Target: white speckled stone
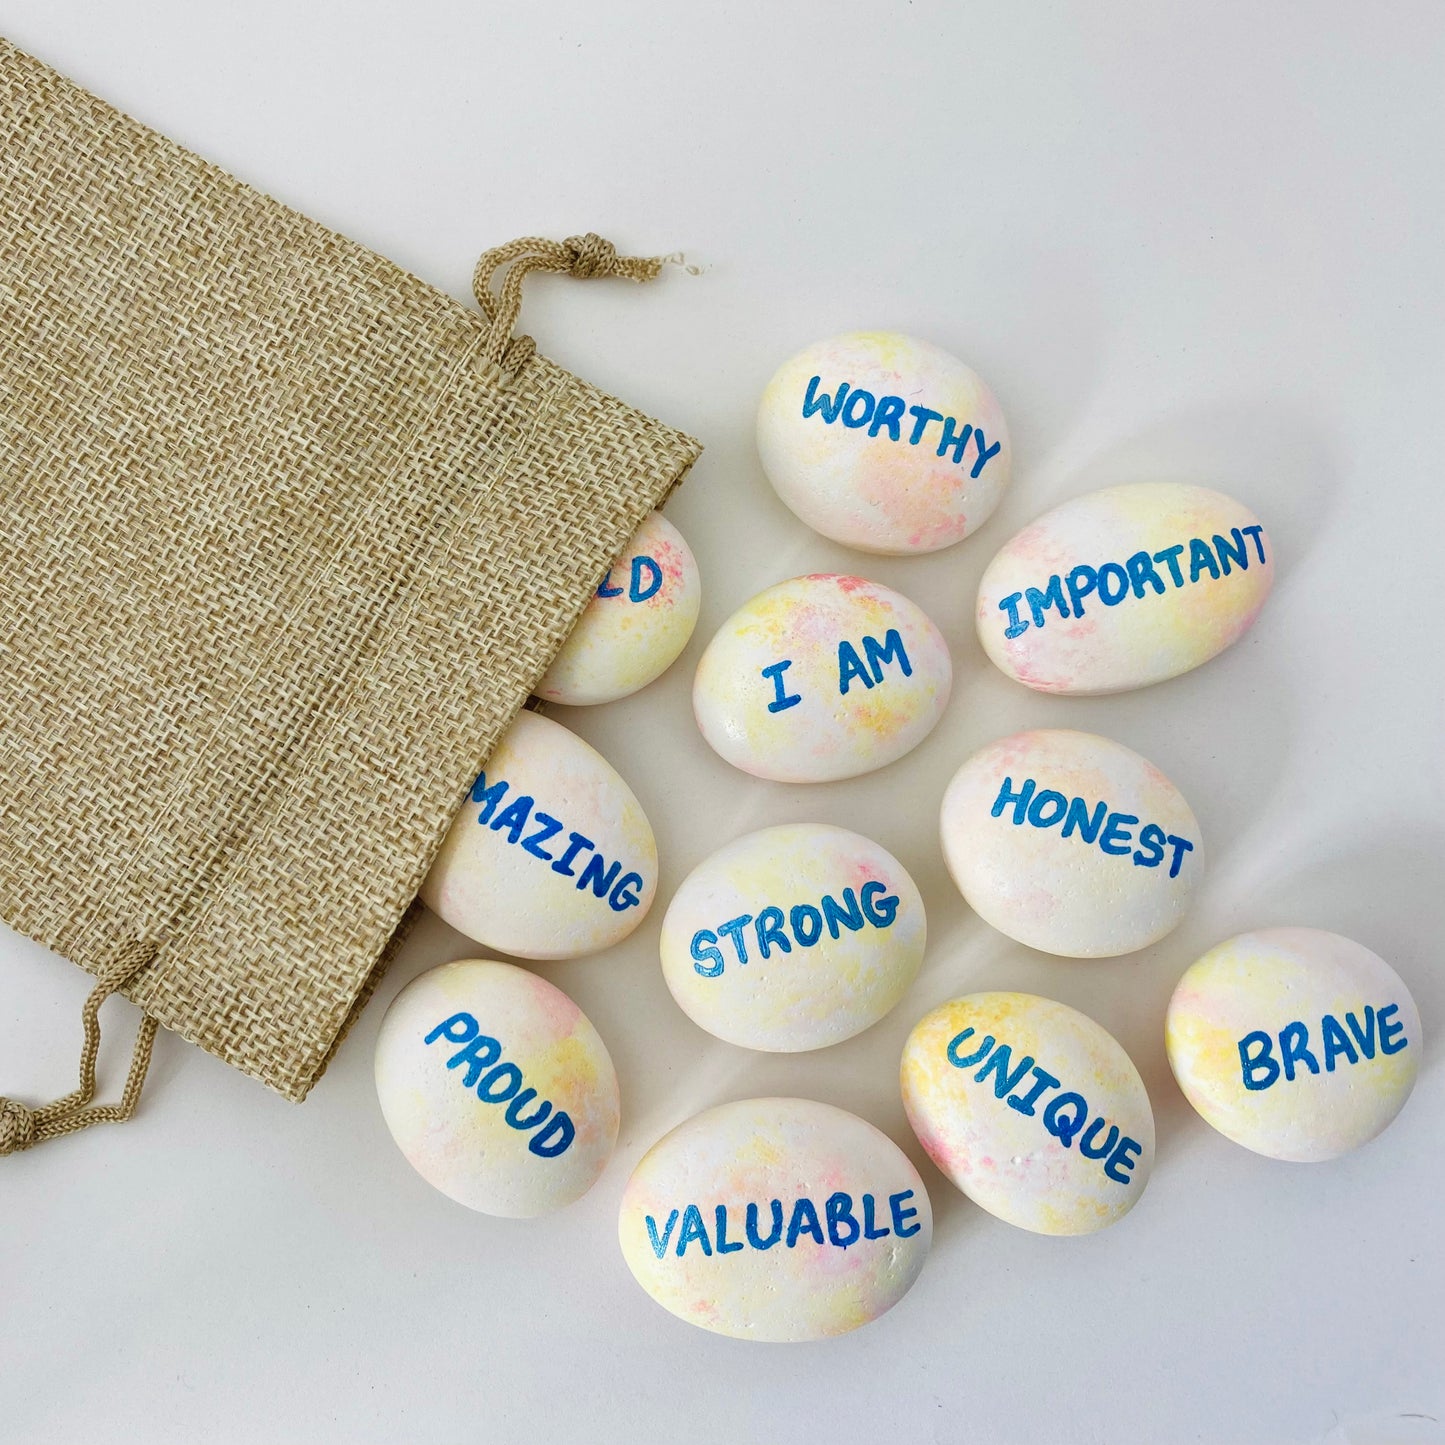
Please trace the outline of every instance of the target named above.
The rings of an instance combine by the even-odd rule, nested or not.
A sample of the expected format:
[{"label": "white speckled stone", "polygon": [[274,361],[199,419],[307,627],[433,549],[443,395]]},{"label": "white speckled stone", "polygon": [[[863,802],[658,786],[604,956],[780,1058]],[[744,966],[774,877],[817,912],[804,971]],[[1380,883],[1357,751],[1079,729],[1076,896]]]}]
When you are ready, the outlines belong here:
[{"label": "white speckled stone", "polygon": [[596,1030],[573,1002],[553,985],[511,964],[466,959],[434,968],[411,982],[396,997],[382,1022],[375,1051],[376,1088],[387,1127],[409,1163],[434,1187],[465,1206],[495,1216],[530,1217],[550,1212],[578,1199],[597,1181],[612,1154],[619,1128],[619,1090],[613,1064]]},{"label": "white speckled stone", "polygon": [[764,1051],[789,1052],[820,1048],[849,1038],[878,1021],[898,1003],[921,968],[927,932],[923,904],[916,885],[898,860],[876,843],[856,833],[830,825],[807,823],[772,827],[732,840],[699,865],[677,889],[663,922],[660,947],[664,977],[677,1003],[700,1027],[733,1044]]},{"label": "white speckled stone", "polygon": [[693,690],[694,713],[705,740],[730,764],[756,776],[784,782],[818,782],[852,777],[883,767],[908,753],[933,729],[946,707],[953,678],[947,643],[927,615],[909,599],[886,587],[852,575],[814,574],[779,583],[752,598],[719,628],[699,663]]},{"label": "white speckled stone", "polygon": [[798,517],[821,534],[856,549],[879,554],[926,553],[954,544],[984,523],[1010,481],[1011,453],[1001,408],[987,385],[961,361],[935,345],[896,332],[855,332],[814,343],[783,364],[765,387],[757,415],[757,442],[764,468],[780,497]]},{"label": "white speckled stone", "polygon": [[701,1328],[738,1338],[777,1342],[812,1340],[839,1335],[872,1321],[897,1304],[914,1282],[927,1256],[932,1234],[931,1208],[920,1176],[900,1149],[871,1124],[832,1106],[801,1099],[766,1098],[719,1105],[682,1124],[653,1146],[638,1165],[622,1195],[618,1234],[627,1265],[648,1294],[671,1313]]},{"label": "white speckled stone", "polygon": [[1190,1103],[1213,1128],[1246,1148],[1275,1159],[1310,1163],[1333,1159],[1373,1139],[1396,1117],[1414,1087],[1423,1048],[1419,1015],[1410,992],[1395,970],[1368,948],[1340,935],[1312,928],[1284,927],[1245,933],[1217,945],[1185,971],[1168,1005],[1165,1045],[1175,1077]]},{"label": "white speckled stone", "polygon": [[568,705],[600,704],[625,697],[643,688],[667,670],[685,648],[694,630],[701,603],[701,582],[695,557],[677,528],[660,513],[651,513],[603,580],[558,656],[535,690],[538,698]]},{"label": "white speckled stone", "polygon": [[1252,513],[1233,498],[1201,487],[1169,483],[1139,483],[1108,488],[1068,501],[1037,519],[1000,548],[981,580],[976,607],[977,630],[986,653],[1005,674],[1039,691],[1063,694],[1106,694],[1147,686],[1201,666],[1236,641],[1251,625],[1272,588],[1274,544]]},{"label": "white speckled stone", "polygon": [[450,925],[487,947],[523,958],[555,959],[579,956],[614,945],[634,930],[650,908],[657,881],[657,851],[652,828],[630,788],[600,754],[567,729],[545,717],[524,710],[502,739],[456,818],[421,889],[421,898]]},{"label": "white speckled stone", "polygon": [[1198,822],[1180,793],[1164,774],[1135,752],[1107,738],[1072,730],[1042,729],[1015,734],[980,749],[962,765],[946,789],[941,810],[942,843],[949,870],[970,906],[993,927],[1029,947],[1068,957],[1106,957],[1144,948],[1178,925],[1203,874],[1203,846]]},{"label": "white speckled stone", "polygon": [[934,1162],[972,1201],[1004,1221],[1044,1235],[1075,1235],[1094,1232],[1121,1219],[1141,1196],[1153,1165],[1155,1139],[1152,1109],[1139,1072],[1114,1038],[1092,1019],[1058,1002],[1022,993],[993,991],[955,999],[930,1012],[914,1029],[905,1044],[901,1069],[902,1098],[912,1128]]}]

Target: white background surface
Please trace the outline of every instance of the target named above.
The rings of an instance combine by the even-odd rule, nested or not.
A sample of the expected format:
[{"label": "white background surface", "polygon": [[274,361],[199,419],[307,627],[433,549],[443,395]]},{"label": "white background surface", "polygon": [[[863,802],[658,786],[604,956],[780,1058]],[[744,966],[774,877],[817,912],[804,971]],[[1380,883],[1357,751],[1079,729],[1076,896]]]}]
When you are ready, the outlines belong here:
[{"label": "white background surface", "polygon": [[[519,1224],[468,1214],[412,1175],[387,1137],[371,1089],[371,1044],[389,997],[425,966],[476,951],[433,919],[422,927],[309,1103],[297,1109],[176,1039],[162,1037],[139,1118],[0,1162],[0,1440],[224,1440],[1203,1442],[1441,1440],[1425,1420],[1370,1434],[1361,1417],[1445,1413],[1445,1230],[1441,1230],[1445,899],[1442,840],[1442,230],[1444,15],[1434,4],[517,4],[0,0],[0,31],[137,116],[462,297],[478,250],[517,234],[600,231],[628,250],[684,249],[707,270],[648,287],[535,280],[523,323],[550,355],[705,441],[706,456],[669,510],[699,553],[707,595],[687,658],[642,695],[595,711],[554,710],[615,762],[653,817],[663,858],[659,905],[637,935],[609,955],[542,969],[581,1003],[611,1045],[626,1109],[618,1155],[595,1192],[556,1218]],[[615,1242],[615,1203],[631,1165],[662,1132],[710,1103],[761,1093],[806,1094],[853,1109],[889,1132],[923,1168],[938,1219],[933,1256],[895,1312],[851,1337],[805,1347],[750,1346],[694,1331],[657,1308],[630,1279]],[[991,552],[1037,512],[1098,485],[1156,477],[1234,491],[1267,521],[1280,559],[1277,591],[1246,641],[1199,672],[1131,696],[1073,701],[1034,696],[990,669],[970,628],[974,585]],[[682,875],[721,841],[770,822],[815,818],[863,828],[900,856],[925,890],[932,938],[922,978],[896,1013],[864,1036],[815,1056],[751,1056],[698,1032],[665,993],[654,949],[663,905]],[[1117,1228],[1077,1241],[1034,1237],[989,1218],[944,1183],[909,1136],[895,1086],[899,1047],[915,1018],[947,996],[1017,986],[1080,1006],[1119,1036],[1147,1078],[1160,1132],[1158,1167],[1140,1206]],[[1112,962],[1068,963],[1016,947],[971,916],[948,882],[936,838],[936,807],[950,772],[978,744],[1030,724],[1078,726],[1117,737],[1166,769],[1201,817],[1212,870],[1187,922],[1156,948]],[[1391,960],[1416,994],[1428,1036],[1423,1078],[1397,1125],[1357,1154],[1325,1166],[1276,1165],[1229,1144],[1192,1115],[1166,1069],[1161,1016],[1174,980],[1200,951],[1242,928],[1296,922],[1343,931]],[[870,560],[814,537],[772,496],[752,451],[752,408],[773,366],[807,341],[859,325],[918,332],[974,364],[1001,395],[1016,447],[1013,490],[982,534],[930,559]],[[942,726],[912,757],[872,778],[809,790],[744,780],[707,751],[689,719],[691,667],[716,624],[763,584],[818,569],[858,570],[905,591],[935,616],[955,651],[956,695]],[[35,1102],[71,1087],[85,979],[67,964],[8,934],[0,945],[0,1088]],[[132,1022],[111,1004],[105,1081],[114,1095]]]}]

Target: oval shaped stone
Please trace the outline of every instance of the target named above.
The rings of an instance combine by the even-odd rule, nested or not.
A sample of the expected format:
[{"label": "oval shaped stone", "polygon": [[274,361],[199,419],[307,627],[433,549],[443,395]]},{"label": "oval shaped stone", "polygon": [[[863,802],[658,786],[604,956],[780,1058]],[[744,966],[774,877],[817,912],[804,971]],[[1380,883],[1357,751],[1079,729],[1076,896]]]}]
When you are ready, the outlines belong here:
[{"label": "oval shaped stone", "polygon": [[1286,927],[1244,933],[1213,948],[1185,971],[1171,999],[1166,1018],[1166,1048],[1173,1073],[1188,1101],[1214,1129],[1254,1152],[1280,1160],[1316,1162],[1335,1158],[1373,1139],[1396,1117],[1414,1087],[1423,1048],[1419,1014],[1406,984],[1384,960],[1362,945],[1340,935],[1312,928]]},{"label": "oval shaped stone", "polygon": [[663,920],[660,948],[664,978],[679,1006],[701,1027],[726,1042],[762,1051],[789,1052],[820,1048],[851,1037],[878,1021],[899,1002],[921,967],[927,932],[922,897],[903,865],[877,843],[847,829],[821,824],[792,824],[765,829],[734,840],[707,858],[682,882]]},{"label": "oval shaped stone", "polygon": [[569,958],[605,949],[630,934],[647,914],[657,886],[657,852],[652,828],[635,795],[605,759],[575,734],[548,718],[526,711],[520,713],[493,753],[454,822],[419,893],[424,902],[453,927],[484,946],[531,960]]},{"label": "oval shaped stone", "polygon": [[941,348],[914,337],[891,332],[855,332],[814,343],[783,364],[765,387],[757,415],[757,442],[763,466],[778,495],[797,516],[820,534],[859,550],[884,554],[926,553],[950,546],[977,528],[991,514],[1009,481],[1011,454],[1002,411],[993,393],[975,372]]},{"label": "oval shaped stone", "polygon": [[999,1219],[1050,1236],[1091,1233],[1117,1221],[1138,1201],[1152,1168],[1155,1140],[1152,1111],[1142,1079],[1122,1047],[1096,1022],[1062,1003],[1019,992],[988,992],[954,999],[927,1014],[910,1033],[902,1057],[901,1088],[909,1123],[930,1157],[964,1194]]},{"label": "oval shaped stone", "polygon": [[1063,694],[1105,694],[1146,686],[1199,667],[1236,641],[1252,623],[1270,590],[1274,563],[1272,542],[1254,515],[1234,499],[1206,488],[1172,483],[1140,483],[1104,489],[1062,504],[1026,527],[1001,548],[985,572],[978,593],[976,617],[980,639],[991,660],[1010,677],[1040,691]]},{"label": "oval shaped stone", "polygon": [[765,1098],[725,1104],[700,1114],[667,1134],[642,1158],[625,1189],[619,1215],[619,1241],[633,1276],[656,1302],[686,1322],[731,1337],[773,1342],[810,1340],[843,1334],[881,1316],[904,1296],[922,1268],[932,1237],[932,1214],[922,1180],[903,1152],[875,1127],[836,1107],[801,1099]]},{"label": "oval shaped stone", "polygon": [[379,1030],[374,1062],[377,1093],[387,1128],[409,1163],[429,1184],[470,1209],[502,1217],[531,1217],[553,1211],[580,1197],[595,1183],[612,1155],[619,1128],[619,1090],[611,1058],[593,1026],[573,1001],[553,985],[513,965],[490,960],[463,960],[436,967],[409,983],[392,1002]]},{"label": "oval shaped stone", "polygon": [[949,871],[967,902],[986,922],[1020,943],[1054,954],[1078,958],[1112,956],[1142,948],[1169,933],[1183,917],[1204,868],[1199,823],[1177,788],[1152,763],[1115,741],[1079,731],[1045,729],[1018,733],[981,748],[961,766],[946,790],[941,809],[942,844]]},{"label": "oval shaped stone", "polygon": [[945,709],[952,683],[951,660],[943,637],[921,608],[890,588],[854,576],[815,574],[780,583],[756,595],[720,627],[698,664],[693,693],[694,714],[705,739],[727,762],[755,776],[786,782],[816,782],[848,778],[880,768],[906,754],[933,729]]},{"label": "oval shaped stone", "polygon": [[660,677],[685,648],[694,630],[701,603],[701,583],[695,556],[677,528],[660,513],[651,512],[603,580],[562,649],[534,692],[540,699],[570,705],[600,704],[628,696]]}]

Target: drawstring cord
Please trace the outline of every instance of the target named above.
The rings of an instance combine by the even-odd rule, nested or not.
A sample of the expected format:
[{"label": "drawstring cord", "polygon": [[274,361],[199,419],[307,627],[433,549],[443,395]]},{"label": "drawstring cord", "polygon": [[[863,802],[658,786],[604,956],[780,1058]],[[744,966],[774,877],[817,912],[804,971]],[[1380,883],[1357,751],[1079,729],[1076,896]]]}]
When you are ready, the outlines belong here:
[{"label": "drawstring cord", "polygon": [[95,1091],[95,1069],[100,1043],[99,1011],[107,996],[127,986],[138,973],[152,961],[157,950],[154,943],[132,943],[97,974],[97,980],[82,1009],[84,1036],[77,1090],[51,1103],[33,1110],[17,1100],[0,1097],[0,1156],[19,1152],[40,1143],[88,1128],[96,1123],[125,1121],[134,1114],[148,1069],[157,1028],[156,1019],[143,1013],[122,1098],[118,1104],[91,1106]]},{"label": "drawstring cord", "polygon": [[[539,237],[524,237],[483,252],[473,274],[473,289],[480,308],[491,324],[484,350],[485,360],[500,372],[513,375],[525,366],[536,350],[531,337],[513,335],[521,307],[523,285],[527,274],[538,271],[567,274],[579,279],[614,277],[640,282],[655,279],[667,262],[680,263],[681,257],[620,257],[611,243],[593,232],[561,242]],[[493,290],[493,281],[501,267],[508,267],[499,290]]]}]

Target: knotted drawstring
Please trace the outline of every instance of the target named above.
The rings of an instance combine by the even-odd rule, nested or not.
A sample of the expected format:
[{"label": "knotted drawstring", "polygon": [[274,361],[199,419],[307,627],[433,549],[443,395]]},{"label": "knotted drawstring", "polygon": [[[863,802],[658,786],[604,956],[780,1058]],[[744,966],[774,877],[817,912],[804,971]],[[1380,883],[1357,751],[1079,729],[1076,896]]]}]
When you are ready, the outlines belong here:
[{"label": "knotted drawstring", "polygon": [[[530,336],[512,336],[520,311],[525,276],[536,271],[568,274],[576,278],[617,277],[639,282],[655,279],[665,263],[681,260],[676,257],[620,257],[611,243],[593,232],[561,242],[539,237],[525,237],[488,250],[480,256],[473,277],[473,287],[479,307],[492,324],[484,350],[486,361],[503,373],[514,374],[527,364],[536,348]],[[491,286],[498,269],[510,265],[497,293]]]},{"label": "knotted drawstring", "polygon": [[82,1009],[84,1036],[77,1089],[63,1098],[33,1110],[18,1101],[0,1096],[0,1157],[99,1123],[124,1121],[134,1114],[149,1065],[158,1023],[149,1014],[142,1017],[126,1082],[119,1104],[90,1107],[95,1091],[95,1068],[100,1042],[99,1011],[107,996],[123,988],[155,957],[156,944],[138,942],[125,947],[97,976],[97,981]]}]

